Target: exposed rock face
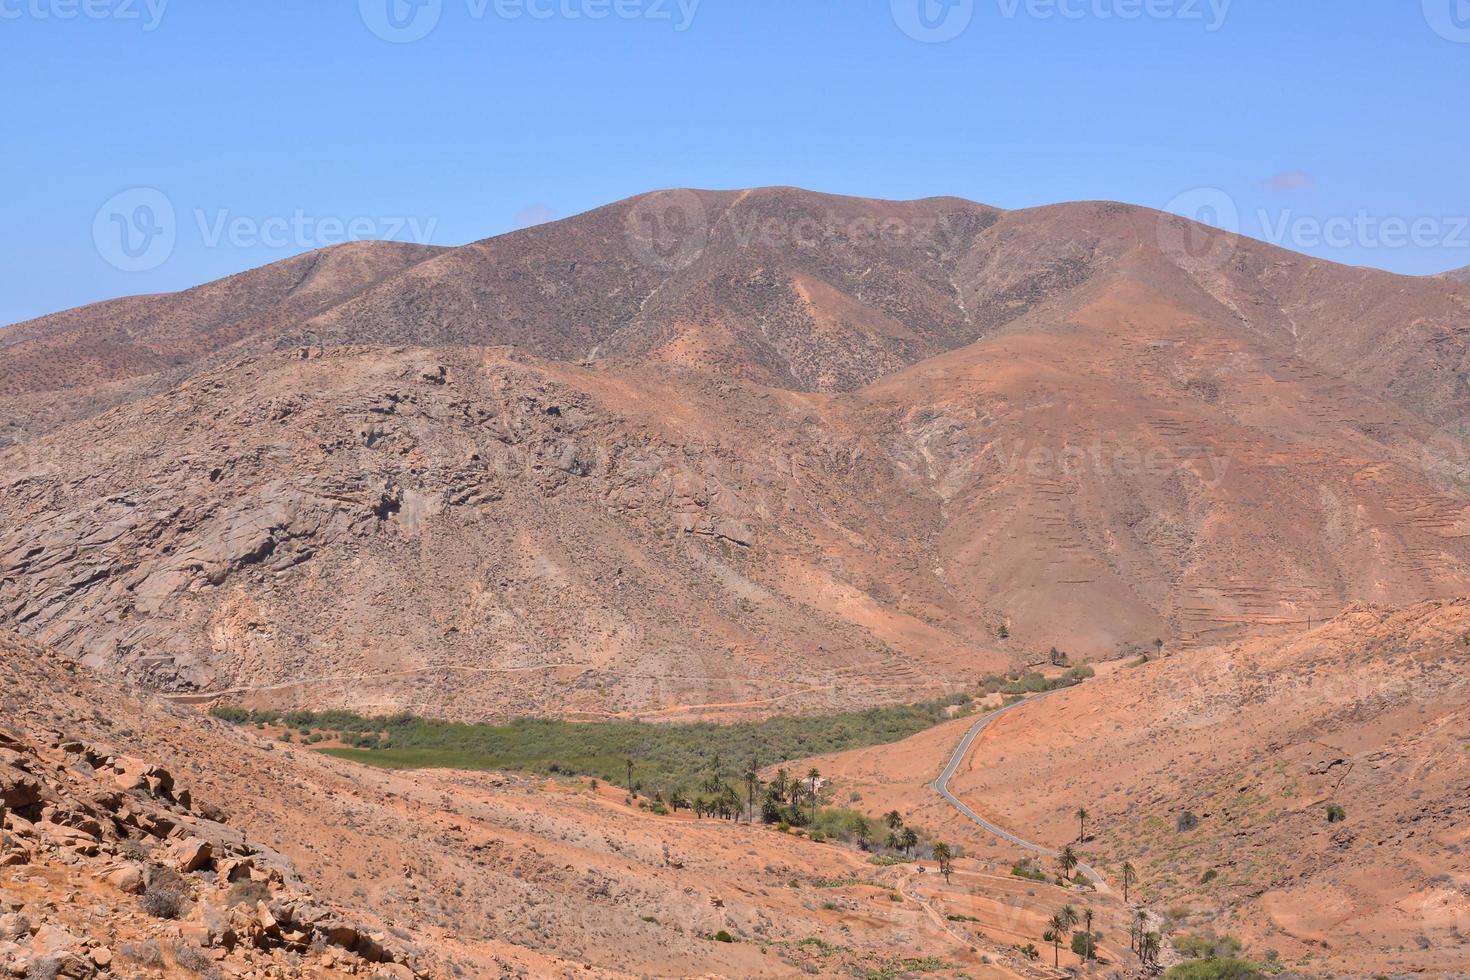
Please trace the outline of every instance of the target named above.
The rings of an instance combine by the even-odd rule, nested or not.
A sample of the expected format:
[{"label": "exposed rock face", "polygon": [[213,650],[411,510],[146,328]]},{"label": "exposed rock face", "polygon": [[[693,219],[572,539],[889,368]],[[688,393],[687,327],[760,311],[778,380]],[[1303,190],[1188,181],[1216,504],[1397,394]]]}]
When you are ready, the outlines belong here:
[{"label": "exposed rock face", "polygon": [[[1447,421],[1470,411],[1464,344],[1470,301],[1462,286],[1329,265],[1120,205],[1083,204],[1008,213],[953,199],[894,204],[771,190],[676,197],[704,222],[677,264],[647,254],[628,222],[667,202],[649,197],[466,248],[443,251],[360,246],[303,257],[190,292],[63,314],[0,332],[0,415],[15,442],[0,464],[0,619],[82,660],[180,695],[225,691],[264,702],[491,717],[537,712],[589,716],[833,709],[936,695],[1039,648],[1101,654],[1165,639],[1193,644],[1332,616],[1353,600],[1395,604],[1470,590],[1470,514]],[[1169,247],[1173,233],[1208,237],[1207,256]]]},{"label": "exposed rock face", "polygon": [[[9,976],[39,976],[54,968],[61,976],[85,978],[112,970],[114,953],[106,943],[125,936],[135,940],[122,947],[132,962],[145,964],[163,952],[148,937],[157,937],[156,919],[178,921],[174,961],[214,964],[240,977],[252,970],[283,970],[278,975],[302,976],[302,955],[310,958],[313,976],[349,976],[383,963],[393,977],[415,978],[438,975],[378,933],[345,923],[342,913],[323,907],[307,894],[290,863],[251,844],[245,835],[198,812],[167,770],[68,735],[0,729],[0,788],[7,788],[0,812],[0,909],[0,968]],[[79,887],[112,911],[101,923],[74,899]],[[13,658],[20,650],[6,643],[0,656]],[[6,669],[2,675],[13,684],[18,674]]]}]

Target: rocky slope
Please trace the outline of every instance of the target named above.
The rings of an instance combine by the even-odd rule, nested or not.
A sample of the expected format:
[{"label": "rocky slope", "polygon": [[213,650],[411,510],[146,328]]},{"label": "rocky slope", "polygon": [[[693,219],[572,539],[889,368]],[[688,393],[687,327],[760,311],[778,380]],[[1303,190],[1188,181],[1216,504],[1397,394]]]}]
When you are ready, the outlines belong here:
[{"label": "rocky slope", "polygon": [[[952,885],[941,882],[932,864],[878,868],[857,851],[749,825],[652,814],[627,804],[622,790],[581,781],[483,773],[391,773],[357,767],[91,679],[86,670],[42,648],[0,635],[0,710],[5,720],[0,756],[0,792],[8,802],[0,864],[0,968],[60,969],[63,976],[188,977],[614,977],[661,975],[768,977],[906,972],[905,962],[926,962],[926,976],[1016,977],[1049,976],[1015,953],[1015,940],[1056,896],[1029,894],[996,877],[996,869],[964,860]],[[995,937],[941,915],[944,909],[972,911],[982,904]]]},{"label": "rocky slope", "polygon": [[[0,968],[9,976],[171,975],[324,977],[366,975],[395,980],[444,975],[397,939],[365,926],[310,894],[289,859],[250,840],[215,803],[195,799],[192,789],[169,769],[74,733],[101,726],[111,737],[118,722],[95,706],[89,724],[64,717],[64,704],[91,686],[73,665],[36,648],[0,639],[0,679],[4,680],[5,727],[0,729]],[[19,705],[20,699],[44,696],[47,709]],[[58,683],[39,690],[34,678],[47,675]]]},{"label": "rocky slope", "polygon": [[0,619],[85,661],[181,694],[228,691],[266,701],[488,717],[528,711],[599,715],[817,710],[932,695],[1053,644],[1092,655],[1148,646],[1156,637],[1193,645],[1321,620],[1357,600],[1392,605],[1470,591],[1470,514],[1453,418],[1470,410],[1463,384],[1470,293],[1457,284],[1333,266],[1135,208],[1091,203],[1008,213],[958,200],[877,203],[780,189],[734,193],[666,192],[456,250],[358,245],[303,257],[196,290],[63,314],[0,332],[11,446],[0,459]]}]

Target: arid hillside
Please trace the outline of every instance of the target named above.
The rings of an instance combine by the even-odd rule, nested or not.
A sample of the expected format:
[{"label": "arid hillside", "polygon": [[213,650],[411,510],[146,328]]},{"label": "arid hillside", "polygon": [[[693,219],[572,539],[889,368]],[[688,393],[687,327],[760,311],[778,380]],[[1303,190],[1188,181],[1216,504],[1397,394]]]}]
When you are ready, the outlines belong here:
[{"label": "arid hillside", "polygon": [[[952,882],[942,882],[932,862],[877,867],[853,847],[818,843],[768,827],[648,813],[626,803],[623,790],[578,779],[456,772],[390,773],[342,762],[94,680],[69,660],[14,638],[0,636],[0,838],[0,967],[34,977],[54,965],[70,977],[422,978],[703,976],[736,977],[903,975],[917,962],[927,977],[1024,978],[1053,976],[1014,950],[1061,890],[1019,888],[984,865],[962,859]],[[950,920],[944,915],[974,911],[983,892],[986,919]]]},{"label": "arid hillside", "polygon": [[[1258,959],[1274,949],[1282,963],[1314,976],[1460,975],[1470,928],[1470,869],[1466,787],[1470,785],[1466,724],[1470,701],[1470,600],[1452,600],[1390,610],[1358,606],[1309,633],[1099,665],[1098,678],[1020,706],[982,732],[950,787],[985,818],[1053,849],[1070,843],[1119,890],[1124,861],[1139,871],[1138,896],[1182,934],[1225,933],[1241,939]],[[993,860],[1026,855],[962,819],[929,789],[943,746],[953,746],[970,723],[965,719],[894,745],[811,760],[844,785],[857,786],[871,807],[895,807]],[[1077,807],[1088,810],[1087,842],[1078,843]]]},{"label": "arid hillside", "polygon": [[175,295],[108,303],[0,331],[9,447],[0,457],[0,620],[89,663],[179,693],[480,718],[526,713],[679,717],[819,710],[929,697],[1055,645],[1089,656],[1304,628],[1358,600],[1391,605],[1470,592],[1470,507],[1454,419],[1470,413],[1464,383],[1470,290],[1450,282],[1334,266],[1125,205],[1078,204],[1007,213],[961,201],[873,202],[780,190],[662,193],[456,250],[350,245]]}]

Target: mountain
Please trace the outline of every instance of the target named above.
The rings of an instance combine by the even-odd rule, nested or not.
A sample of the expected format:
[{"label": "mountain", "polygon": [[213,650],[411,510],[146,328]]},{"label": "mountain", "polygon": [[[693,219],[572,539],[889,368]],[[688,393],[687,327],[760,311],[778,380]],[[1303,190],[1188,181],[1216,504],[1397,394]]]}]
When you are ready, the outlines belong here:
[{"label": "mountain", "polygon": [[1010,212],[954,199],[884,203],[773,189],[740,192],[667,191],[454,250],[359,244],[316,253],[174,296],[115,301],[0,331],[0,428],[15,442],[0,459],[0,618],[67,653],[179,694],[487,718],[519,713],[678,717],[849,707],[939,694],[1054,646],[1090,656],[1305,626],[1360,600],[1392,605],[1470,591],[1470,521],[1452,421],[1470,413],[1466,348],[1470,295],[1455,283],[1331,265],[1140,208],[1093,202]]},{"label": "mountain", "polygon": [[1442,274],[1442,278],[1450,279],[1457,282],[1470,283],[1470,266],[1447,272]]}]

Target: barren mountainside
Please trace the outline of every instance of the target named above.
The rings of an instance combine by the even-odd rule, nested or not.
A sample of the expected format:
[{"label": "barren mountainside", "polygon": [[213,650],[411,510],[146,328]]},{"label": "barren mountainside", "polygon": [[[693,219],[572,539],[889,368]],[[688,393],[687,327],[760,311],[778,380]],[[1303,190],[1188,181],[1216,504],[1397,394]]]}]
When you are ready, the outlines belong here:
[{"label": "barren mountainside", "polygon": [[233,691],[249,699],[481,717],[526,713],[684,716],[845,707],[938,694],[1050,645],[1092,655],[1306,625],[1359,600],[1390,604],[1465,592],[1470,574],[1466,495],[1425,459],[1439,428],[1470,411],[1464,382],[1470,290],[1451,282],[1334,266],[1130,206],[1087,203],[1008,212],[949,198],[896,204],[780,190],[662,193],[455,250],[362,244],[316,253],[177,295],[114,301],[0,331],[0,430],[16,443],[0,455],[0,618],[67,653],[176,693]]}]

